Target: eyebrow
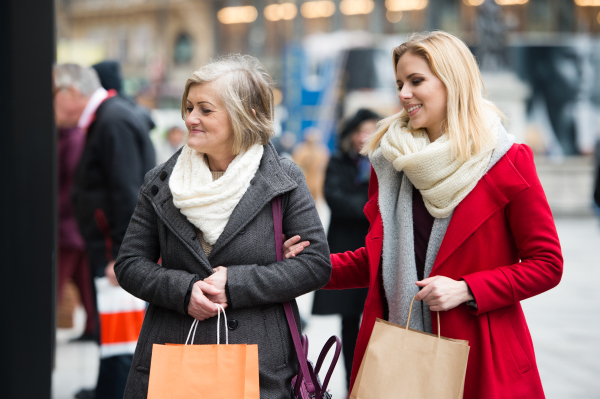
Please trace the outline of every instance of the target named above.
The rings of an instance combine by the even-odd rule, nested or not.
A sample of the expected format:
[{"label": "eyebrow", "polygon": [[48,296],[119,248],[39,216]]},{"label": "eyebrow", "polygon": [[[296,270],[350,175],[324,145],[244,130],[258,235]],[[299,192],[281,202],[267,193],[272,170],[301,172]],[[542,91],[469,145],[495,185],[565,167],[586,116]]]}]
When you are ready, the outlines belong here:
[{"label": "eyebrow", "polygon": [[[413,73],[407,76],[407,80],[411,79],[414,75],[423,75],[423,74],[416,72],[414,73]],[[398,82],[396,83],[400,82],[402,81],[398,79],[396,82]]]},{"label": "eyebrow", "polygon": [[[196,105],[199,105],[203,103],[209,104],[209,105],[213,106],[215,105],[207,101],[201,101],[196,103],[198,104]],[[189,99],[186,99],[186,101],[193,104]]]}]

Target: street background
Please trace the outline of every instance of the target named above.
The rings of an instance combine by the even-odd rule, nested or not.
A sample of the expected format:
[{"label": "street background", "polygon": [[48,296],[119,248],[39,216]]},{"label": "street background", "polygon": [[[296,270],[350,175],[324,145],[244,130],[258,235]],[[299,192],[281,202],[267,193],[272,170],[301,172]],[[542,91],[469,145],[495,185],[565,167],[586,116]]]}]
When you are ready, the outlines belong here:
[{"label": "street background", "polygon": [[[300,153],[309,155],[305,173],[313,191],[325,229],[329,222],[329,212],[321,191],[324,166],[311,173],[307,168],[318,158],[321,165],[339,148],[339,124],[364,106],[386,117],[399,110],[390,52],[414,32],[443,29],[463,39],[478,58],[487,95],[507,114],[507,131],[534,150],[538,173],[555,218],[565,260],[563,280],[557,288],[522,303],[535,346],[540,374],[548,399],[600,398],[600,321],[600,291],[596,287],[600,278],[600,223],[592,203],[592,188],[600,156],[600,0],[216,0],[55,0],[57,63],[73,62],[86,66],[105,60],[118,60],[122,69],[124,94],[149,110],[156,125],[151,134],[160,164],[180,146],[170,135],[174,128],[185,129],[179,108],[185,81],[195,68],[228,53],[252,54],[261,60],[275,80],[275,137],[273,141],[281,155],[293,158],[300,164]],[[86,313],[79,306],[58,315],[59,322],[74,323],[74,328],[58,328],[53,387],[53,399],[70,399],[82,388],[94,388],[98,370],[98,347],[93,343],[68,343],[81,334]],[[313,293],[298,298],[310,343],[310,358],[316,360],[319,350],[331,335],[340,335],[340,316],[311,316]],[[329,387],[335,398],[346,397],[343,360],[339,361]]]},{"label": "street background", "polygon": [[[600,291],[597,287],[600,276],[600,264],[598,256],[598,248],[600,241],[600,221],[594,218],[557,218],[556,223],[565,261],[563,279],[556,288],[537,297],[531,298],[522,303],[534,344],[539,370],[547,399],[585,399],[600,398],[600,340],[598,336],[600,321],[594,316],[600,315]],[[59,329],[57,336],[57,348],[56,367],[53,377],[53,399],[70,399],[82,386],[93,387],[96,380],[98,364],[98,350],[96,345],[91,343],[67,343],[68,339],[77,336],[83,328],[83,308],[76,312],[76,327],[71,330]],[[310,346],[309,358],[316,362],[320,349],[331,335],[341,335],[341,316],[310,316],[313,294],[308,294],[298,299],[299,307],[308,324],[304,332],[309,336]],[[334,398],[344,398],[346,394],[343,364],[340,360],[331,379],[330,388]],[[327,359],[324,364],[329,364]]]}]

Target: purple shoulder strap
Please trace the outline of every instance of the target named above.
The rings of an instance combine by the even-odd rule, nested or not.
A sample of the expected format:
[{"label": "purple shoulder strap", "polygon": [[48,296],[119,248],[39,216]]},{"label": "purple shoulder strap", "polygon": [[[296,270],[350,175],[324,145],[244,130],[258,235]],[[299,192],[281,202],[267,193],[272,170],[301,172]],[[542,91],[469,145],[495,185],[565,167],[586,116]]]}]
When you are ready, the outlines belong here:
[{"label": "purple shoulder strap", "polygon": [[[283,304],[285,310],[286,316],[293,340],[295,349],[298,359],[302,376],[307,376],[304,379],[306,387],[310,394],[315,395],[316,388],[310,378],[310,374],[308,370],[307,359],[302,347],[300,336],[292,309],[291,303],[288,301]],[[282,214],[281,197],[278,196],[272,200],[272,207],[277,261],[283,260],[283,238],[282,223],[283,219]]]},{"label": "purple shoulder strap", "polygon": [[[306,389],[311,398],[322,399],[326,393],[327,387],[341,352],[341,340],[336,336],[332,336],[325,345],[321,352],[315,369],[313,370],[307,359],[308,351],[308,339],[304,335],[304,344],[301,340],[290,301],[283,304],[287,320],[293,340],[295,349],[300,366],[300,370],[296,378],[296,383],[294,389],[294,393],[296,397],[300,397],[301,382],[304,381]],[[278,196],[272,200],[272,205],[277,261],[283,261],[283,228],[282,224],[283,220],[281,198]],[[324,360],[329,350],[335,343],[335,352],[323,385],[321,386],[317,376]]]}]

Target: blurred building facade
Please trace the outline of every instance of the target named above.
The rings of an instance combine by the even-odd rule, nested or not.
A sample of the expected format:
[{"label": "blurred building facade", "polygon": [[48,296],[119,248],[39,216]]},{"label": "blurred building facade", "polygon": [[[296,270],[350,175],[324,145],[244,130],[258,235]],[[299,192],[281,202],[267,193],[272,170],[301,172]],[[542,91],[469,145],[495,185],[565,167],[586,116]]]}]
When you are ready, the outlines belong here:
[{"label": "blurred building facade", "polygon": [[162,132],[176,124],[184,82],[193,70],[216,56],[234,53],[253,54],[263,62],[277,83],[276,135],[293,136],[300,143],[307,132],[315,129],[332,151],[337,145],[337,124],[361,107],[368,107],[386,116],[400,110],[389,53],[414,32],[437,29],[445,30],[463,39],[470,47],[480,62],[487,94],[508,116],[507,128],[519,141],[528,143],[538,155],[546,155],[552,161],[546,165],[549,191],[572,193],[557,205],[553,209],[576,209],[589,214],[587,181],[591,177],[589,158],[578,159],[562,180],[572,182],[580,178],[586,179],[577,190],[568,190],[554,177],[559,175],[554,164],[563,169],[565,157],[591,154],[600,134],[600,0],[56,0],[58,62],[76,62],[89,65],[104,59],[119,60],[123,66],[124,92],[151,108],[158,108],[170,122],[160,127]]},{"label": "blurred building facade", "polygon": [[[190,71],[217,55],[232,53],[247,53],[258,55],[278,81],[283,77],[283,59],[286,46],[313,34],[341,31],[361,31],[384,35],[402,34],[433,29],[442,29],[457,35],[473,46],[478,45],[477,20],[479,9],[485,0],[202,0],[56,0],[58,60],[91,63],[104,59],[114,59],[121,62],[126,80],[125,91],[131,94],[142,92],[154,106],[160,106],[162,97],[177,97]],[[542,40],[552,41],[552,34],[600,34],[600,0],[494,0],[502,9],[502,17],[509,41],[524,35]]]},{"label": "blurred building facade", "polygon": [[106,59],[117,60],[122,64],[126,94],[139,96],[142,102],[151,107],[159,107],[161,98],[175,98],[181,95],[182,84],[196,66],[203,64],[216,54],[215,39],[215,3],[211,1],[183,0],[56,0],[58,62],[74,62],[90,64]]}]

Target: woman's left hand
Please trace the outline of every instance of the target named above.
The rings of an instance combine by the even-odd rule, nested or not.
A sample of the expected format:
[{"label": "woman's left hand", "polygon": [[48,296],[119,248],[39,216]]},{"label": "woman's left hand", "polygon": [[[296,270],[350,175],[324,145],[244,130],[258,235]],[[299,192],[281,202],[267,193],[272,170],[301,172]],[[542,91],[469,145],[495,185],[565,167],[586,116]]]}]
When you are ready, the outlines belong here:
[{"label": "woman's left hand", "polygon": [[214,269],[214,273],[203,281],[210,284],[219,290],[221,294],[215,295],[206,295],[208,299],[215,303],[227,303],[227,299],[225,287],[227,280],[227,267],[219,266]]},{"label": "woman's left hand", "polygon": [[454,308],[463,303],[474,299],[469,290],[467,283],[463,280],[457,281],[447,277],[439,276],[435,276],[416,282],[416,285],[424,288],[416,295],[415,299],[421,301],[425,301],[432,311],[446,311]]}]

